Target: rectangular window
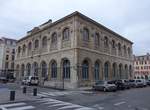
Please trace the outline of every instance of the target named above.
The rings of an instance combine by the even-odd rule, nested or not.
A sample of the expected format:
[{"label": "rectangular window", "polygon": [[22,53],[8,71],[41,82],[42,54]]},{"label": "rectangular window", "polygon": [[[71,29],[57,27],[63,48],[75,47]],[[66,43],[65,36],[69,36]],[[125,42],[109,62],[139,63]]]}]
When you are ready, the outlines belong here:
[{"label": "rectangular window", "polygon": [[9,63],[7,61],[5,64],[5,68],[8,69]]},{"label": "rectangular window", "polygon": [[6,55],[6,60],[9,60],[9,55]]}]

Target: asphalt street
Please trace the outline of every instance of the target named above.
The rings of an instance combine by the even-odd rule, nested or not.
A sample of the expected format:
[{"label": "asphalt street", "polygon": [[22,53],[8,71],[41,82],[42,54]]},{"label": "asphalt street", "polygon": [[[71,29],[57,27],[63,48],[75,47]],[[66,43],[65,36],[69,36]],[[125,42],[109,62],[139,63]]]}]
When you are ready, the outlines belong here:
[{"label": "asphalt street", "polygon": [[[38,89],[38,96],[30,100],[18,101],[2,103],[0,104],[0,108],[4,108],[1,110],[150,110],[150,87],[140,88],[133,88],[129,90],[120,91],[114,92],[110,92],[90,91],[72,91],[67,90],[63,91],[46,88],[37,87]],[[22,86],[15,84],[8,84],[6,85],[0,85],[0,91],[4,89],[22,90]],[[28,85],[27,90],[27,95],[28,97],[32,96],[32,91],[34,87],[29,87]]]}]

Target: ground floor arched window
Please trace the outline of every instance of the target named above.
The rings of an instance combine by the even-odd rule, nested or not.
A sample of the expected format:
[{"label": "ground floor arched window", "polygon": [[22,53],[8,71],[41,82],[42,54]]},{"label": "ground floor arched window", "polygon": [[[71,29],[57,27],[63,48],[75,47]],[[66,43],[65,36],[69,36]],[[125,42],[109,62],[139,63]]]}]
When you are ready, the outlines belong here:
[{"label": "ground floor arched window", "polygon": [[132,76],[132,66],[130,64],[129,69],[129,73],[131,79]]},{"label": "ground floor arched window", "polygon": [[95,80],[99,80],[100,67],[100,66],[99,62],[96,62],[94,66],[94,76]]},{"label": "ground floor arched window", "polygon": [[41,64],[41,70],[42,76],[43,78],[47,78],[47,65],[45,61],[44,60]]},{"label": "ground floor arched window", "polygon": [[128,79],[128,67],[129,66],[125,65],[125,79]]},{"label": "ground floor arched window", "polygon": [[123,74],[122,76],[123,73],[122,68],[122,64],[120,64],[119,67],[119,79],[122,79]]},{"label": "ground floor arched window", "polygon": [[23,63],[21,66],[21,74],[23,78],[25,74],[25,65]]},{"label": "ground floor arched window", "polygon": [[56,61],[53,61],[51,64],[51,78],[57,78],[57,65]]},{"label": "ground floor arched window", "polygon": [[70,77],[70,61],[66,59],[63,61],[63,78],[65,79],[69,79]]},{"label": "ground floor arched window", "polygon": [[107,80],[109,76],[109,65],[107,61],[104,65],[104,79]]},{"label": "ground floor arched window", "polygon": [[26,70],[27,73],[27,76],[30,76],[31,74],[31,64],[29,62],[26,67],[27,72]]},{"label": "ground floor arched window", "polygon": [[34,76],[38,76],[38,64],[39,63],[35,62],[33,64],[33,72]]},{"label": "ground floor arched window", "polygon": [[117,64],[115,63],[113,63],[112,70],[112,75],[113,79],[117,79],[118,75],[117,77]]},{"label": "ground floor arched window", "polygon": [[89,64],[87,60],[84,60],[82,64],[82,79],[88,79],[89,77]]}]

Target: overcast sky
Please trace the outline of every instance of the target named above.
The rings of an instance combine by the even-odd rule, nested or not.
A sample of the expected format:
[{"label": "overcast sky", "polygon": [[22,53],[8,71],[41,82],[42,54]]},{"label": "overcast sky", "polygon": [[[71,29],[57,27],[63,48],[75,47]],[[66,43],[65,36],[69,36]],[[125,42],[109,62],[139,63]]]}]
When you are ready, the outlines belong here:
[{"label": "overcast sky", "polygon": [[54,20],[55,21],[75,11],[78,11],[93,19],[125,37],[130,40],[134,42],[133,49],[134,54],[139,55],[145,54],[150,51],[150,0],[0,0],[0,36],[3,36],[11,38],[19,39],[26,35],[26,32],[30,30],[34,27],[39,25],[45,22],[50,19]]}]

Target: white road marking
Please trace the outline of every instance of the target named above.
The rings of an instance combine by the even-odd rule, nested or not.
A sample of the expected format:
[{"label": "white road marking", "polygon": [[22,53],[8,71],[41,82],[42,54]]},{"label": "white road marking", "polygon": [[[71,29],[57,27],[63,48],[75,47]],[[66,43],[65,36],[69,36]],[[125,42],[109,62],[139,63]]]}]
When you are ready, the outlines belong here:
[{"label": "white road marking", "polygon": [[116,106],[122,105],[123,104],[127,102],[122,101],[124,102],[120,102],[113,104]]},{"label": "white road marking", "polygon": [[[26,106],[26,103],[12,103],[10,104],[6,104],[0,105],[0,108],[2,108],[2,110],[26,110],[36,108],[33,106]],[[8,109],[8,107],[9,107],[9,108]]]},{"label": "white road marking", "polygon": [[32,106],[25,106],[23,107],[17,107],[9,109],[7,110],[26,110],[36,108]]},{"label": "white road marking", "polygon": [[9,107],[18,106],[27,105],[24,103],[14,103],[12,104],[6,104],[0,105],[0,106],[5,107]]},{"label": "white road marking", "polygon": [[65,106],[57,109],[58,110],[66,109],[77,108],[81,108],[83,106],[77,105],[67,105],[69,106]]},{"label": "white road marking", "polygon": [[50,106],[48,106],[49,108],[53,107],[57,107],[57,109],[55,110],[62,110],[66,109],[77,110],[94,110],[92,108],[86,107],[79,105],[66,102],[53,99],[49,99],[45,98],[46,99],[41,99],[41,102],[46,102],[42,104],[50,104]]}]

